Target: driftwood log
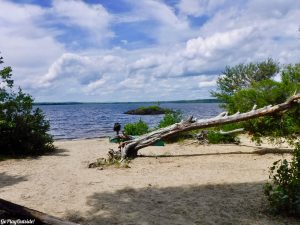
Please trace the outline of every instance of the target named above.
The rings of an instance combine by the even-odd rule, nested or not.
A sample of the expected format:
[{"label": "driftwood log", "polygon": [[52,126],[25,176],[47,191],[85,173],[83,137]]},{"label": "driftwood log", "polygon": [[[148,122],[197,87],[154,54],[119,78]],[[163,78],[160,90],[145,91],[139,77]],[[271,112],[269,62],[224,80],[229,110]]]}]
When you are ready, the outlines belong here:
[{"label": "driftwood log", "polygon": [[215,117],[207,119],[194,119],[192,116],[187,119],[180,122],[167,127],[156,130],[147,134],[143,135],[138,138],[124,142],[121,151],[121,160],[122,160],[128,157],[136,157],[138,150],[143,148],[149,146],[159,140],[172,136],[181,132],[212,127],[220,125],[238,122],[274,114],[280,112],[285,111],[293,107],[295,104],[300,103],[300,93],[292,96],[285,102],[274,106],[270,105],[262,108],[256,109],[256,104],[252,110],[247,112],[243,113],[238,112],[229,116],[227,112],[223,112]]},{"label": "driftwood log", "polygon": [[59,218],[55,217],[49,215],[29,208],[1,199],[0,200],[0,219],[3,221],[0,224],[25,224],[46,225],[79,225],[79,224],[63,220]]}]

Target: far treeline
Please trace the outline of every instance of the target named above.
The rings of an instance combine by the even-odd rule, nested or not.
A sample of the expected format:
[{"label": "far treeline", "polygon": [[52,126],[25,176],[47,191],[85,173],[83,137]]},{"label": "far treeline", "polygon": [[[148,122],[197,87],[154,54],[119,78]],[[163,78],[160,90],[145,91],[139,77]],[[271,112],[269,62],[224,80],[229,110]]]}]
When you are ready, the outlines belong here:
[{"label": "far treeline", "polygon": [[187,100],[183,100],[165,101],[158,101],[140,102],[36,102],[32,104],[39,106],[37,105],[68,105],[87,104],[130,104],[143,103],[158,104],[158,105],[162,103],[221,103],[221,101],[220,100],[211,98],[212,99],[203,99]]}]

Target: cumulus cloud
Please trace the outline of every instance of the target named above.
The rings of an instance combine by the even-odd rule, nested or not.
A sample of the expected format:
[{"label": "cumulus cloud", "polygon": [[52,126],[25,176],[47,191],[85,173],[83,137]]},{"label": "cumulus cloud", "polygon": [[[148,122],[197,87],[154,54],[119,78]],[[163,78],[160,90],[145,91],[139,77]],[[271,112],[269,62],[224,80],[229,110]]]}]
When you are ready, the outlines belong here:
[{"label": "cumulus cloud", "polygon": [[192,58],[197,57],[195,56],[199,55],[203,57],[211,57],[217,50],[221,51],[225,49],[225,50],[235,46],[239,45],[241,41],[246,41],[252,30],[251,28],[248,27],[244,28],[236,29],[225,32],[220,33],[218,32],[206,38],[199,37],[195,39],[192,39],[187,42],[186,49],[184,53],[187,57]]},{"label": "cumulus cloud", "polygon": [[49,10],[49,14],[55,17],[58,22],[62,23],[66,26],[77,26],[81,28],[85,31],[89,33],[89,37],[91,42],[98,44],[102,44],[108,38],[113,37],[113,32],[108,28],[113,18],[106,10],[101,4],[95,4],[91,5],[87,4],[82,1],[72,0],[55,0],[53,3],[53,7]]},{"label": "cumulus cloud", "polygon": [[63,44],[57,42],[53,36],[51,36],[52,31],[37,25],[40,18],[45,14],[45,10],[41,7],[32,5],[19,5],[6,1],[0,1],[0,51],[7,65],[12,65],[16,75],[20,84],[25,84],[29,82],[32,76],[42,75],[47,67],[58,57],[63,53],[64,49]]},{"label": "cumulus cloud", "polygon": [[[276,1],[246,1],[182,0],[176,5],[153,0],[139,1],[125,1],[129,9],[123,12],[114,13],[100,4],[88,4],[83,1],[68,0],[64,1],[56,0],[47,8],[29,4],[18,4],[5,1],[0,1],[0,43],[5,43],[0,49],[9,62],[18,71],[22,71],[22,77],[18,76],[17,80],[21,83],[40,101],[133,101],[189,99],[210,97],[209,91],[215,88],[217,78],[226,65],[232,66],[242,62],[258,61],[271,57],[283,63],[295,63],[300,61],[299,23],[300,19],[300,4],[298,0]],[[125,40],[121,48],[113,42],[118,30],[114,30],[116,25],[125,26],[129,23],[136,23],[145,35],[156,42],[130,49],[130,40],[119,36],[120,40]],[[66,33],[72,36],[74,27],[80,29],[84,36],[91,38],[88,45],[77,49],[69,48],[68,38],[62,39]],[[191,26],[191,21],[207,14],[209,19],[200,26]],[[16,17],[7,14],[10,10],[16,12]],[[49,21],[41,23],[46,17]],[[128,30],[129,34],[136,30]]]},{"label": "cumulus cloud", "polygon": [[147,29],[142,31],[148,34],[146,35],[158,43],[166,45],[170,45],[183,40],[195,34],[194,30],[190,29],[189,23],[187,19],[179,16],[175,13],[174,7],[167,5],[161,1],[152,0],[136,1],[126,0],[132,7],[131,11],[125,16],[119,17],[119,22],[132,22],[141,23],[141,29],[143,29],[143,23],[148,22],[146,28]]}]

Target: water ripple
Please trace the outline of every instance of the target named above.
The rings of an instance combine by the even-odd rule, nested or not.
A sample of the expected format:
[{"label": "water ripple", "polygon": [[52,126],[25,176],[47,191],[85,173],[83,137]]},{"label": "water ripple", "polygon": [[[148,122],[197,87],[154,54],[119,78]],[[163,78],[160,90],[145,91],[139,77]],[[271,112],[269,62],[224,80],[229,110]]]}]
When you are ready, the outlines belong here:
[{"label": "water ripple", "polygon": [[[129,115],[123,114],[126,110],[134,109],[141,106],[149,106],[149,103],[111,104],[93,103],[89,104],[59,105],[42,105],[37,107],[42,109],[50,123],[51,127],[50,134],[54,135],[54,139],[65,139],[88,138],[100,137],[112,135],[113,133],[112,129],[115,122],[119,122],[123,128],[126,123],[137,122],[140,118],[147,123],[151,127],[155,127],[163,117],[163,115],[147,115],[143,116],[137,115]],[[166,107],[181,111],[185,117],[192,115],[198,118],[206,118],[214,116],[222,111],[216,103],[162,103],[160,107]]]}]

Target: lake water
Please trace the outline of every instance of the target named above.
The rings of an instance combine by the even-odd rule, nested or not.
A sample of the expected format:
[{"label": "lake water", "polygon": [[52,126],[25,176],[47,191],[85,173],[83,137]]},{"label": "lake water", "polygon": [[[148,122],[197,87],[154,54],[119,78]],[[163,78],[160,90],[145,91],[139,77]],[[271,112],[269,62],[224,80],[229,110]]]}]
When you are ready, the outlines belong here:
[{"label": "lake water", "polygon": [[[85,104],[55,105],[38,105],[37,107],[41,108],[50,122],[51,128],[50,132],[54,137],[54,139],[71,139],[86,138],[105,137],[113,134],[113,127],[114,123],[119,122],[123,128],[126,123],[137,122],[140,118],[147,123],[151,127],[155,127],[163,117],[163,115],[128,115],[124,114],[125,111],[139,107],[153,105],[153,103],[89,103]],[[216,115],[221,112],[221,110],[217,103],[161,103],[160,106],[176,110],[180,110],[185,118],[191,115],[197,118],[208,118]]]}]

